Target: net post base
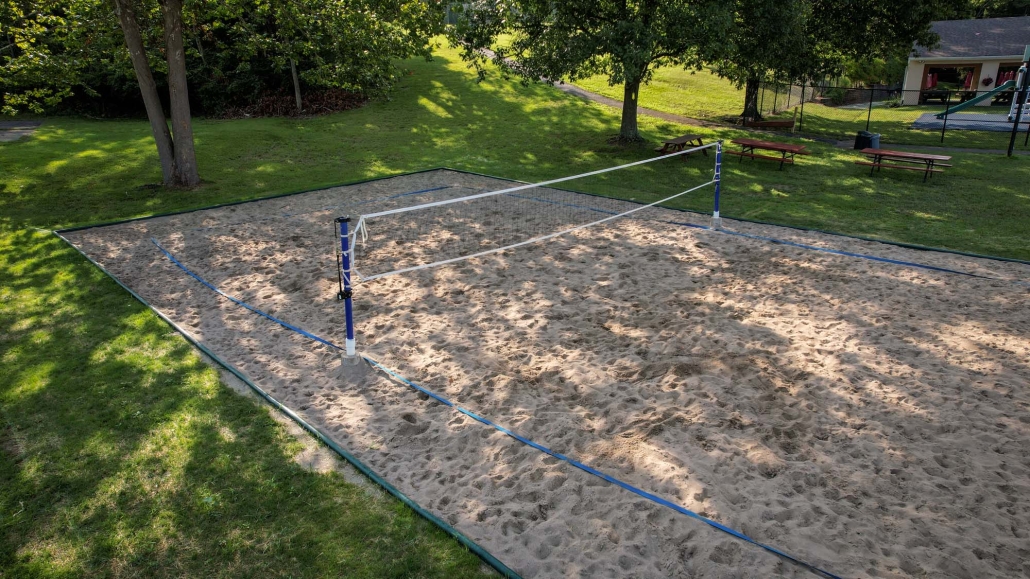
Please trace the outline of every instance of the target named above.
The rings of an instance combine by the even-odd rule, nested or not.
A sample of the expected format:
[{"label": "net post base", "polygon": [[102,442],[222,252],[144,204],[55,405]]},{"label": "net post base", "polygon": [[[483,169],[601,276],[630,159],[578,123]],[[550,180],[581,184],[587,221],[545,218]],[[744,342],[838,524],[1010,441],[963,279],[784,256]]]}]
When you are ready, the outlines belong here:
[{"label": "net post base", "polygon": [[712,217],[710,225],[711,229],[717,230],[722,228],[722,220],[720,216],[716,213]]},{"label": "net post base", "polygon": [[341,382],[349,384],[361,384],[365,382],[369,374],[369,366],[361,356],[355,356],[349,357],[344,354],[340,354],[341,364],[333,374],[335,378]]}]

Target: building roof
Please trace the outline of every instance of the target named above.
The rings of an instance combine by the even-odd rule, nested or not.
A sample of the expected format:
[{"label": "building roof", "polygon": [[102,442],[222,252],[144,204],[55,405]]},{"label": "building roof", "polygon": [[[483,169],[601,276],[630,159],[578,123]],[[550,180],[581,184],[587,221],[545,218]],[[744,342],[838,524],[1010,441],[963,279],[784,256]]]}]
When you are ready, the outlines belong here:
[{"label": "building roof", "polygon": [[940,36],[940,44],[937,48],[929,49],[918,45],[914,46],[913,57],[936,58],[957,58],[967,57],[971,59],[989,57],[1023,55],[1026,46],[1030,44],[1030,16],[966,20],[937,21],[931,24],[932,30]]}]

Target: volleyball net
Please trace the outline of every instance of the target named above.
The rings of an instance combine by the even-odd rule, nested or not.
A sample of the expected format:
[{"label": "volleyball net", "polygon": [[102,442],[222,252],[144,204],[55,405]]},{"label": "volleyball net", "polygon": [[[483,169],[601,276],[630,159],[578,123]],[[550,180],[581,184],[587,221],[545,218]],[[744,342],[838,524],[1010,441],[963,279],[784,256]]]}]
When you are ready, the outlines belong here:
[{"label": "volleyball net", "polygon": [[[454,263],[541,242],[585,228],[607,224],[623,218],[649,218],[660,207],[710,186],[718,186],[721,143],[713,143],[649,159],[538,183],[521,184],[496,190],[370,213],[350,218],[348,251],[353,281],[369,281],[388,276]],[[706,180],[689,184],[682,183],[682,156],[693,154],[701,155],[713,151],[714,171],[701,174]]]}]

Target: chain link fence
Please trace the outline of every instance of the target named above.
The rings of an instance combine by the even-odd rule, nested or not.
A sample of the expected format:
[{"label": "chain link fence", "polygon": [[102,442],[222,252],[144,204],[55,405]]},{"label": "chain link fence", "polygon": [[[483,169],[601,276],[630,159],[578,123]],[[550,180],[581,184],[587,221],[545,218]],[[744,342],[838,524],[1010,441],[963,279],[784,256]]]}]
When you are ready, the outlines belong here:
[{"label": "chain link fence", "polygon": [[[766,120],[794,120],[793,132],[842,140],[854,139],[859,130],[880,134],[881,143],[999,149],[1007,149],[1014,124],[1007,119],[1015,92],[1011,89],[994,92],[962,90],[927,90],[905,91],[888,87],[857,88],[823,85],[808,85],[768,82],[761,84],[758,106]],[[1020,123],[1016,143],[1017,149],[1030,150],[1030,115],[1024,115]]]}]

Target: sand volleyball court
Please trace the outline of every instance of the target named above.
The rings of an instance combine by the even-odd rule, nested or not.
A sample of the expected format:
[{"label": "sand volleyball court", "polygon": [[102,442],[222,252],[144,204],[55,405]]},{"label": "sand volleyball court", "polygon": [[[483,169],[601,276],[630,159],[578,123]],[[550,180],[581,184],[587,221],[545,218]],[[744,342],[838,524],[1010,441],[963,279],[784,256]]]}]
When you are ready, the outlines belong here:
[{"label": "sand volleyball court", "polygon": [[[645,214],[477,259],[378,279],[354,288],[359,352],[445,398],[552,450],[842,577],[1013,577],[1030,575],[1030,347],[1029,266],[898,247],[790,229],[727,221],[725,227],[750,237],[689,227],[709,223],[706,216],[653,208]],[[424,507],[476,542],[524,577],[812,577],[811,571],[524,444],[377,371],[356,380],[341,379],[339,353],[239,306],[189,276],[157,247],[155,240],[186,267],[222,291],[316,336],[343,344],[332,218],[505,187],[511,182],[447,170],[438,170],[284,197],[64,233],[65,238],[159,311]],[[363,254],[394,266],[434,249],[432,238],[416,244],[413,221],[393,244],[379,242]],[[964,272],[977,277],[767,242],[764,237]],[[587,211],[598,198],[562,191],[551,194]],[[560,218],[544,203],[525,223],[540,227]],[[390,232],[372,228],[369,242]]]}]

